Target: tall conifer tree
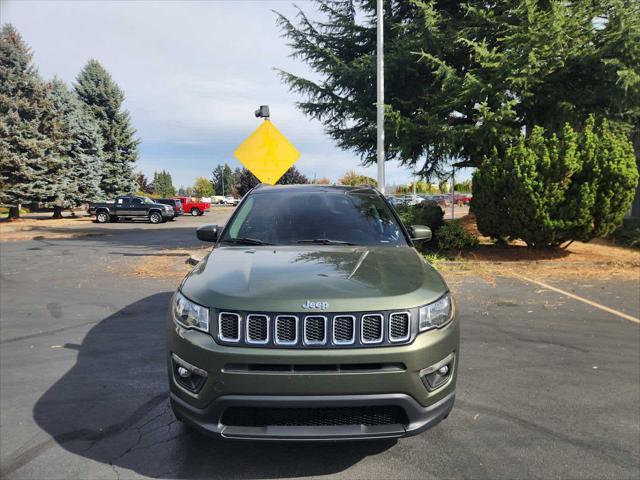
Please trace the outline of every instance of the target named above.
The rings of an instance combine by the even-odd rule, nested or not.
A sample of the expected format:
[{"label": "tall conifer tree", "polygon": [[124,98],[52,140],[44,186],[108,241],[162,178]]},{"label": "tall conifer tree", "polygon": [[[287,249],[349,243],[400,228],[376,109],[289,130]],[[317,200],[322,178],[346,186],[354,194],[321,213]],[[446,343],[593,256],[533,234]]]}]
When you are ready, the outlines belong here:
[{"label": "tall conifer tree", "polygon": [[55,144],[55,153],[62,160],[63,164],[58,180],[59,186],[56,199],[52,202],[54,206],[54,217],[60,217],[61,208],[75,207],[85,202],[93,201],[102,195],[99,188],[102,169],[102,162],[100,158],[102,151],[102,139],[98,125],[92,116],[87,112],[86,107],[67,87],[62,81],[56,78],[50,84],[49,97],[55,120],[50,136]]},{"label": "tall conifer tree", "polygon": [[28,202],[48,202],[56,198],[58,191],[57,177],[62,166],[60,159],[54,153],[54,144],[50,136],[53,119],[46,85],[39,76],[32,62],[32,52],[12,25],[4,25],[0,33],[0,201],[11,206],[10,218],[18,218],[21,204]]},{"label": "tall conifer tree", "polygon": [[134,192],[136,188],[136,175],[134,169],[134,163],[138,157],[139,140],[134,137],[135,131],[131,124],[129,112],[121,108],[124,100],[124,93],[108,73],[97,60],[90,60],[85,66],[76,79],[75,90],[81,100],[88,106],[88,110],[96,120],[101,132],[103,143],[103,151],[102,155],[103,165],[100,187],[104,195],[108,197]]}]

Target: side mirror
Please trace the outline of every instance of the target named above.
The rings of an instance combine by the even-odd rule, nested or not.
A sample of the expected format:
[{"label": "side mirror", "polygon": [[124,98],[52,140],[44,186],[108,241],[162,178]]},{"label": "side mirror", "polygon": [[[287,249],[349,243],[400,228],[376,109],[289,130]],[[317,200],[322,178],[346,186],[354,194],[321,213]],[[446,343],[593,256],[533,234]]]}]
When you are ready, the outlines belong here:
[{"label": "side mirror", "polygon": [[432,238],[432,232],[430,228],[426,226],[420,225],[412,225],[409,230],[411,237],[412,241],[417,242],[430,241]]},{"label": "side mirror", "polygon": [[208,224],[207,225],[203,225],[197,228],[196,233],[197,238],[202,241],[209,242],[215,242],[218,238],[218,225]]}]

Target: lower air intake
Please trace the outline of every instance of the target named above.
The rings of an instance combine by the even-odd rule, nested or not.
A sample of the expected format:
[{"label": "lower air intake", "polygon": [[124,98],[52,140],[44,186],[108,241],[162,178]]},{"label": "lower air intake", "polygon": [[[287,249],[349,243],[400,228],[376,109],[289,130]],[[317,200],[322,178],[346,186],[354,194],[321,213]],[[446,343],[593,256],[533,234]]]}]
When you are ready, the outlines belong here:
[{"label": "lower air intake", "polygon": [[310,427],[356,425],[362,425],[369,426],[399,424],[404,425],[408,424],[408,419],[404,410],[397,406],[372,406],[370,407],[343,407],[321,408],[279,408],[257,407],[232,407],[226,410],[222,416],[221,423],[228,426],[256,427],[277,426],[306,426]]}]

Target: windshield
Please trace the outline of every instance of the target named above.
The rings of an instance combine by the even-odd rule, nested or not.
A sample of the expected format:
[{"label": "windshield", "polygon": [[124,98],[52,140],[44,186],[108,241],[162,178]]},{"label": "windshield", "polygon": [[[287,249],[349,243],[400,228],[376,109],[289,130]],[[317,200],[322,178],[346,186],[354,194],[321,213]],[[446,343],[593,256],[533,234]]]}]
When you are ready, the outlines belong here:
[{"label": "windshield", "polygon": [[261,245],[260,244],[281,245],[301,243],[316,244],[387,245],[395,246],[408,244],[398,223],[382,198],[374,193],[339,191],[313,191],[315,192],[257,193],[249,196],[242,205],[221,239],[221,243]]},{"label": "windshield", "polygon": [[142,198],[144,199],[144,203],[146,204],[150,204],[155,203],[152,200],[147,197]]}]

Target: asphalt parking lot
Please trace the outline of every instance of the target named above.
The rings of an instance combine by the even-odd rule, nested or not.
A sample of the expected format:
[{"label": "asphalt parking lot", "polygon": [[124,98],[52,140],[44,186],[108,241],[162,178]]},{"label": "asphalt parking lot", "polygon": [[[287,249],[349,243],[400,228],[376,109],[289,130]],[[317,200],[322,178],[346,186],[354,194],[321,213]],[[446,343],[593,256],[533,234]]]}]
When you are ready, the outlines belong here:
[{"label": "asphalt parking lot", "polygon": [[[202,217],[185,217],[167,224],[125,223],[81,226],[87,230],[103,229],[99,236],[0,243],[0,423],[1,477],[26,479],[119,478],[291,478],[314,477],[345,478],[533,478],[640,478],[640,325],[519,278],[499,277],[495,286],[471,275],[456,286],[462,329],[461,362],[456,404],[449,418],[425,434],[396,441],[318,444],[240,443],[211,439],[190,431],[174,418],[168,407],[163,324],[169,299],[176,286],[175,278],[143,278],[125,274],[128,262],[156,255],[159,249],[202,245],[194,236],[195,225],[224,222],[230,211],[215,210]],[[552,285],[637,317],[640,313],[640,280],[621,283],[591,279],[587,282],[549,279]]]}]

